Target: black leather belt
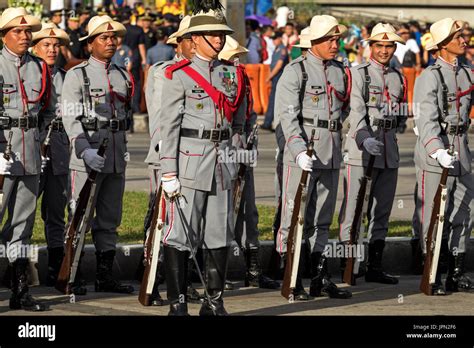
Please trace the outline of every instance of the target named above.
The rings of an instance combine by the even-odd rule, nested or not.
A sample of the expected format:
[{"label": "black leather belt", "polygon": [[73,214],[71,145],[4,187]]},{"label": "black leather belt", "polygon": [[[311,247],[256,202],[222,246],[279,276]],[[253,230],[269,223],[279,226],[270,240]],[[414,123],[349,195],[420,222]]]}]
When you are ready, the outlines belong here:
[{"label": "black leather belt", "polygon": [[449,135],[459,135],[464,134],[469,130],[469,126],[465,124],[462,124],[457,126],[455,125],[448,125],[448,127],[446,129],[446,133]]},{"label": "black leather belt", "polygon": [[100,129],[108,129],[113,132],[120,131],[124,131],[128,130],[128,126],[126,120],[122,119],[121,120],[117,119],[112,119],[105,121],[101,121],[96,118],[84,118],[80,119],[84,129],[88,131],[96,131]]},{"label": "black leather belt", "polygon": [[38,121],[37,117],[31,116],[24,117],[14,118],[7,116],[3,115],[5,116],[0,116],[0,129],[5,130],[5,129],[18,128],[28,130],[28,129],[37,128],[38,126]]},{"label": "black leather belt", "polygon": [[51,121],[51,126],[53,131],[62,132],[64,132],[65,131],[64,126],[62,120],[58,119]]},{"label": "black leather belt", "polygon": [[[340,131],[343,127],[342,123],[338,120],[317,120],[316,124],[314,124],[314,127],[327,129],[331,132],[335,132]],[[305,118],[304,121],[306,124],[313,125],[314,119],[311,119]]]},{"label": "black leather belt", "polygon": [[389,130],[397,128],[397,121],[394,119],[374,119],[372,122],[372,126],[375,126],[385,130]]},{"label": "black leather belt", "polygon": [[206,139],[208,139],[213,142],[218,142],[230,139],[230,131],[227,129],[219,129],[203,130],[200,137],[200,131],[196,129],[181,128],[180,135],[184,137]]}]

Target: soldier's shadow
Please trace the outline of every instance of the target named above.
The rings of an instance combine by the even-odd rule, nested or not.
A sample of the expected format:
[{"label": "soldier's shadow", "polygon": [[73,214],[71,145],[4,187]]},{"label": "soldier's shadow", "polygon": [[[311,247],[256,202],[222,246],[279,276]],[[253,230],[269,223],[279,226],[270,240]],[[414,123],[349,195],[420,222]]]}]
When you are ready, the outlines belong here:
[{"label": "soldier's shadow", "polygon": [[[412,283],[403,286],[403,276],[400,281],[402,286],[396,285],[389,285],[370,283],[366,283],[362,280],[355,286],[343,288],[348,289],[354,293],[351,299],[332,299],[325,297],[318,298],[308,301],[295,301],[290,303],[281,296],[281,301],[286,302],[279,305],[251,310],[236,312],[232,312],[231,315],[261,315],[265,316],[284,315],[298,315],[303,312],[308,311],[322,310],[329,308],[335,308],[347,306],[353,306],[359,304],[388,300],[392,298],[395,304],[400,295],[407,296],[419,294],[420,292],[418,288],[412,286]],[[263,292],[263,289],[254,289],[258,292]],[[224,299],[230,294],[225,293]],[[269,292],[274,290],[265,290]]]}]

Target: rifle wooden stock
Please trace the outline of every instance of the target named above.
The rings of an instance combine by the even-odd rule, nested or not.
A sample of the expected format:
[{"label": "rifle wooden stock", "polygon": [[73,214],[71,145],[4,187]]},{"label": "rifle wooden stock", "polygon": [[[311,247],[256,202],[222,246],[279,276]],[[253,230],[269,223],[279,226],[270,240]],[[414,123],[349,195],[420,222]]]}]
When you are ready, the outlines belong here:
[{"label": "rifle wooden stock", "polygon": [[139,302],[144,306],[150,306],[150,297],[152,294],[156,276],[161,238],[161,233],[164,223],[164,215],[163,217],[164,210],[162,204],[162,189],[160,185],[156,192],[152,209],[151,218],[151,222],[148,234],[144,244],[144,257],[143,262],[145,267],[138,298]]},{"label": "rifle wooden stock", "polygon": [[[430,280],[430,275],[434,266],[437,268],[437,261],[439,254],[436,256],[436,265],[433,265],[434,257],[434,244],[433,246],[435,230],[440,227],[438,224],[443,224],[444,220],[444,204],[442,204],[442,199],[446,199],[443,195],[443,190],[446,194],[446,185],[449,169],[447,168],[443,168],[439,185],[438,186],[433,204],[433,207],[430,219],[430,223],[428,229],[426,243],[426,253],[422,278],[421,277],[420,289],[425,295],[432,296],[432,283]],[[439,243],[442,241],[438,240],[435,242]],[[438,235],[439,238],[443,237]],[[437,251],[439,253],[439,247]]]},{"label": "rifle wooden stock", "polygon": [[[372,174],[375,161],[375,155],[370,155],[368,164],[363,177],[360,180],[360,186],[356,200],[356,206],[353,220],[351,225],[349,246],[345,251],[353,251],[352,246],[358,243],[359,239],[361,224],[363,223],[362,219],[363,209],[369,181],[372,179]],[[346,255],[346,265],[343,276],[344,282],[350,285],[355,285],[356,281],[354,273],[354,269],[356,258],[354,255]]]},{"label": "rifle wooden stock", "polygon": [[[92,203],[90,199],[91,191],[96,179],[98,172],[94,170],[91,170],[85,183],[81,190],[73,217],[70,223],[68,224],[65,236],[65,253],[58,276],[55,288],[59,291],[65,294],[70,294],[72,289],[70,282],[72,267],[75,254],[83,250],[77,250],[77,246],[75,243],[79,227],[80,227],[86,217],[85,215],[88,205]],[[100,156],[104,156],[108,141],[106,137],[96,153]]]},{"label": "rifle wooden stock", "polygon": [[[303,170],[302,173],[295,197],[287,242],[286,264],[285,266],[284,277],[281,291],[281,295],[289,300],[292,293],[291,280],[292,277],[293,263],[299,263],[299,259],[294,258],[295,254],[300,254],[296,250],[295,245],[300,245],[301,243],[295,240],[297,232],[296,229],[298,224],[304,224],[304,216],[300,216],[300,210],[303,192],[306,188],[307,182],[308,172]],[[313,129],[306,153],[309,157],[313,157],[314,147],[314,141],[315,129]]]}]

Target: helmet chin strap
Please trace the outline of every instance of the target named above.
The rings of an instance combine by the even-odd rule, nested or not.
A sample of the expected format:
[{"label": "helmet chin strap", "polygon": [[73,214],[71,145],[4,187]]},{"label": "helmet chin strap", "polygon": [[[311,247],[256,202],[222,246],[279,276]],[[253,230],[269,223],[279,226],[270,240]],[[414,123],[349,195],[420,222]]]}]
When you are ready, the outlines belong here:
[{"label": "helmet chin strap", "polygon": [[[204,40],[209,46],[210,47],[211,47],[214,52],[218,54],[220,53],[220,51],[216,50],[212,44],[208,41],[205,35],[202,35],[202,36]],[[224,38],[224,45],[221,46],[224,47],[226,40],[225,35]]]}]

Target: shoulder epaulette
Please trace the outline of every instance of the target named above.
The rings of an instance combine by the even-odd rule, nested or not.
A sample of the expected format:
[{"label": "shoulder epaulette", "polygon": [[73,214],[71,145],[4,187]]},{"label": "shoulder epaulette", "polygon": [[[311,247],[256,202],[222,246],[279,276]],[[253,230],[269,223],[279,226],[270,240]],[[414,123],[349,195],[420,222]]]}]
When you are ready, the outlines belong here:
[{"label": "shoulder epaulette", "polygon": [[299,57],[291,61],[289,64],[290,65],[298,64],[301,60],[302,61],[306,60],[306,57],[302,55],[302,56]]},{"label": "shoulder epaulette", "polygon": [[356,66],[355,68],[358,69],[364,69],[362,68],[367,67],[371,64],[367,62],[364,63],[362,63]]},{"label": "shoulder epaulette", "polygon": [[191,61],[186,59],[184,59],[180,61],[175,63],[175,64],[168,66],[165,71],[165,77],[171,80],[173,76],[173,73],[178,70],[191,63]]},{"label": "shoulder epaulette", "polygon": [[84,61],[73,67],[72,69],[76,69],[87,66],[89,64],[87,60],[85,61]]}]

